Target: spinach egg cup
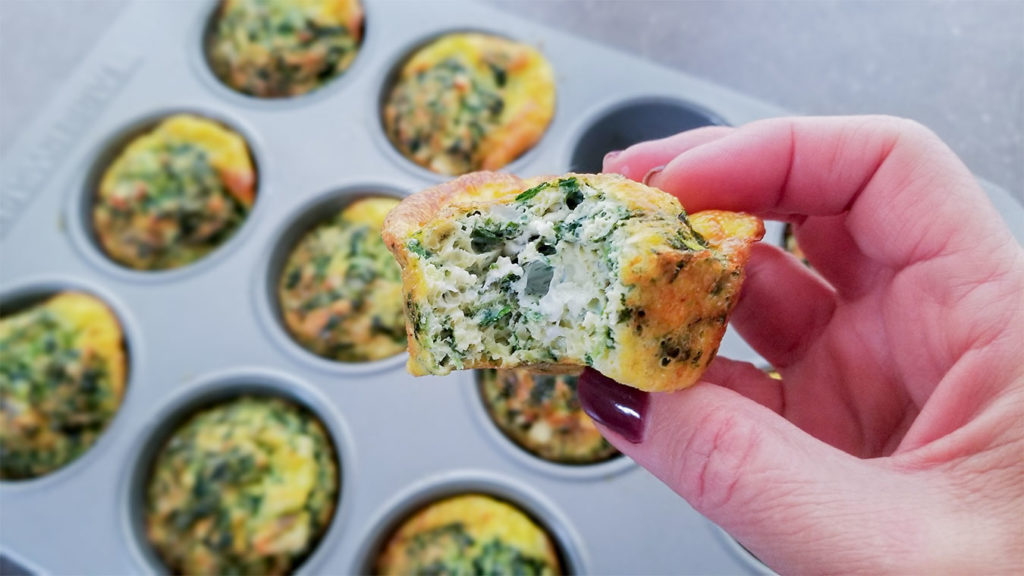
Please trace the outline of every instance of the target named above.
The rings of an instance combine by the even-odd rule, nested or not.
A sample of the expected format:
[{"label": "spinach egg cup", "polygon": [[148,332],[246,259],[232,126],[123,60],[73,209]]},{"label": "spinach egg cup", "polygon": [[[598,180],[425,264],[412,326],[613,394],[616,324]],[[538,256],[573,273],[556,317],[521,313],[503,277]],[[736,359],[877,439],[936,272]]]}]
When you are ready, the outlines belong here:
[{"label": "spinach egg cup", "polygon": [[144,488],[144,524],[147,541],[166,568],[175,573],[217,573],[284,574],[294,571],[311,555],[333,520],[341,486],[337,454],[325,425],[311,412],[284,398],[264,395],[242,395],[207,406],[192,415],[168,435],[151,464]]},{"label": "spinach egg cup", "polygon": [[450,33],[442,36],[417,49],[396,70],[381,99],[381,119],[385,134],[395,149],[410,161],[437,174],[458,175],[478,170],[497,170],[521,156],[542,138],[554,114],[556,91],[552,68],[541,53],[531,46],[498,36],[480,33]]},{"label": "spinach egg cup", "polygon": [[406,518],[387,540],[377,557],[373,573],[391,575],[420,573],[553,575],[562,573],[557,549],[551,536],[531,518],[513,505],[485,494],[466,493],[452,496],[425,506]]},{"label": "spinach egg cup", "polygon": [[89,213],[92,234],[104,254],[123,268],[146,271],[168,270],[183,267],[203,258],[227,241],[238,231],[250,213],[256,200],[257,172],[249,146],[242,136],[215,120],[190,113],[179,113],[165,117],[126,143],[105,168],[95,187]]},{"label": "spinach egg cup", "polygon": [[506,438],[523,450],[541,459],[560,464],[585,465],[605,462],[619,455],[618,451],[605,440],[590,418],[582,410],[577,395],[578,374],[539,374],[520,369],[512,370],[477,370],[477,380],[480,398],[491,421]]},{"label": "spinach egg cup", "polygon": [[372,362],[392,357],[406,350],[407,345],[401,286],[401,271],[381,239],[383,221],[387,213],[399,203],[397,198],[383,196],[366,196],[351,201],[330,217],[315,224],[300,237],[285,259],[277,281],[277,304],[282,321],[293,340],[308,351],[329,360],[350,363]]},{"label": "spinach egg cup", "polygon": [[128,368],[128,358],[121,324],[114,312],[100,299],[88,293],[70,290],[58,293],[34,304],[0,317],[0,476],[1,480],[28,480],[50,474],[80,457],[94,445],[116,415],[124,397]]},{"label": "spinach egg cup", "polygon": [[314,91],[341,75],[351,66],[361,46],[364,27],[364,10],[359,0],[223,0],[208,26],[205,42],[206,59],[215,76],[228,87],[245,95],[269,99],[295,97]]}]

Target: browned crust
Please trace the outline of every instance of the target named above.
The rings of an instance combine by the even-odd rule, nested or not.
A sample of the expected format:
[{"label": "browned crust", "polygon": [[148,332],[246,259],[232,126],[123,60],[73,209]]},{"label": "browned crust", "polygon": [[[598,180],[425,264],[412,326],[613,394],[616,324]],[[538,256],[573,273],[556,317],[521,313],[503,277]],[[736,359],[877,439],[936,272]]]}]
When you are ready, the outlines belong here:
[{"label": "browned crust", "polygon": [[484,187],[491,188],[503,183],[502,188],[509,190],[517,189],[524,181],[513,174],[483,171],[470,173],[414,194],[402,200],[400,204],[389,213],[384,222],[382,236],[385,243],[401,265],[405,264],[405,251],[403,243],[414,231],[433,219],[444,208],[458,199],[486,198]]}]

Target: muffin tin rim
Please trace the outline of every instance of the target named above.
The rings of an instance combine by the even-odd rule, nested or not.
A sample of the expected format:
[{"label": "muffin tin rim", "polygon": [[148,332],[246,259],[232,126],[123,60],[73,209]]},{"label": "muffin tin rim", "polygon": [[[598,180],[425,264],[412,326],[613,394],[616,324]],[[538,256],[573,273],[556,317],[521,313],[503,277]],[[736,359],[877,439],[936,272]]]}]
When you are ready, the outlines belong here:
[{"label": "muffin tin rim", "polygon": [[565,130],[566,144],[561,153],[560,164],[568,171],[573,171],[573,156],[587,131],[611,114],[638,104],[669,104],[701,114],[719,122],[717,125],[727,127],[732,125],[731,121],[724,115],[684,97],[665,92],[652,91],[644,93],[630,93],[606,98],[580,112],[579,117]]},{"label": "muffin tin rim", "polygon": [[[102,136],[74,173],[75,184],[70,187],[63,214],[68,230],[68,238],[76,253],[92,267],[116,279],[144,283],[157,283],[178,281],[206,271],[240,247],[256,227],[264,212],[270,190],[265,150],[256,132],[248,123],[223,109],[207,105],[183,103],[178,105],[157,105],[122,122]],[[247,147],[256,178],[253,206],[241,224],[232,235],[201,258],[179,267],[159,270],[134,269],[116,262],[101,248],[93,230],[92,215],[96,192],[104,173],[127,145],[137,138],[152,131],[162,121],[179,114],[188,114],[212,121],[242,137]]]},{"label": "muffin tin rim", "polygon": [[490,443],[517,463],[535,472],[559,479],[583,482],[602,481],[627,472],[635,468],[635,462],[630,458],[621,452],[605,460],[593,463],[583,464],[561,463],[546,459],[529,451],[504,434],[490,416],[482,396],[479,377],[480,369],[468,370],[471,385],[463,385],[463,394],[468,410],[473,413],[473,419],[480,432],[488,437]]},{"label": "muffin tin rim", "polygon": [[548,534],[555,546],[563,574],[588,574],[587,552],[584,544],[568,517],[546,496],[522,480],[475,468],[458,468],[420,478],[400,489],[376,508],[366,525],[359,535],[357,552],[346,573],[371,575],[374,562],[382,547],[389,537],[409,517],[434,502],[459,495],[482,494],[507,503],[524,513]]},{"label": "muffin tin rim", "polygon": [[353,77],[352,72],[358,72],[367,66],[363,63],[367,60],[364,53],[377,33],[371,34],[372,19],[366,0],[359,0],[363,13],[363,34],[355,55],[349,67],[322,84],[306,93],[283,97],[263,97],[246,94],[231,87],[222,81],[214,72],[207,56],[206,43],[212,24],[220,9],[223,0],[206,0],[210,5],[202,9],[186,35],[189,67],[204,86],[219,98],[231,104],[263,111],[287,111],[318,103],[332,96],[346,86],[358,80],[358,75]]},{"label": "muffin tin rim", "polygon": [[[122,346],[126,360],[126,374],[122,396],[119,406],[93,444],[77,457],[45,474],[33,478],[0,480],[0,494],[7,492],[16,493],[48,489],[86,471],[120,436],[119,432],[126,426],[126,405],[138,395],[133,390],[141,384],[135,381],[144,364],[143,346],[136,320],[122,301],[111,292],[92,282],[79,279],[69,275],[39,275],[0,285],[0,302],[22,299],[40,299],[38,303],[64,292],[78,291],[94,296],[110,309],[118,321],[122,337]],[[15,306],[15,313],[25,309]]]},{"label": "muffin tin rim", "polygon": [[371,136],[380,151],[393,165],[398,166],[408,174],[430,182],[432,186],[452,180],[464,174],[447,175],[435,172],[414,162],[402,154],[394,145],[388,135],[384,121],[384,108],[387,97],[394,87],[402,67],[416,52],[442,37],[455,34],[477,33],[501,38],[529,46],[538,51],[552,69],[554,80],[555,99],[552,116],[539,139],[516,158],[495,171],[522,174],[522,168],[532,162],[544,147],[549,146],[552,138],[550,133],[559,115],[559,88],[558,73],[551,60],[541,47],[520,37],[513,36],[497,28],[484,25],[468,26],[447,26],[435,31],[422,34],[404,42],[387,57],[381,71],[375,73],[374,90],[371,94],[372,112],[366,116],[371,119]]},{"label": "muffin tin rim", "polygon": [[252,283],[255,291],[253,299],[261,327],[267,336],[294,361],[324,371],[343,376],[358,376],[389,371],[404,365],[408,358],[407,349],[387,358],[364,362],[344,362],[323,357],[304,347],[291,336],[280,316],[277,298],[277,284],[280,272],[298,242],[314,227],[334,215],[318,216],[313,213],[324,211],[334,206],[344,207],[359,199],[377,197],[391,197],[400,201],[409,195],[406,187],[382,181],[359,180],[331,187],[308,198],[291,209],[271,232],[268,249],[264,250],[255,268],[256,277]]},{"label": "muffin tin rim", "polygon": [[160,560],[145,534],[144,527],[144,492],[149,476],[149,470],[165,441],[193,415],[206,408],[210,408],[243,397],[267,397],[284,399],[315,416],[323,425],[332,444],[338,472],[338,486],[333,513],[326,529],[317,539],[315,546],[292,572],[303,575],[322,563],[334,551],[326,544],[343,536],[344,527],[351,513],[355,480],[356,454],[349,427],[340,412],[323,392],[298,378],[274,368],[256,367],[237,367],[210,372],[163,396],[150,411],[127,452],[128,465],[120,474],[118,502],[121,530],[134,566],[153,574],[166,574],[168,569]]},{"label": "muffin tin rim", "polygon": [[776,573],[744,547],[733,537],[721,527],[715,524],[711,523],[711,527],[725,548],[736,558],[741,562],[755,574],[760,575],[775,575]]}]

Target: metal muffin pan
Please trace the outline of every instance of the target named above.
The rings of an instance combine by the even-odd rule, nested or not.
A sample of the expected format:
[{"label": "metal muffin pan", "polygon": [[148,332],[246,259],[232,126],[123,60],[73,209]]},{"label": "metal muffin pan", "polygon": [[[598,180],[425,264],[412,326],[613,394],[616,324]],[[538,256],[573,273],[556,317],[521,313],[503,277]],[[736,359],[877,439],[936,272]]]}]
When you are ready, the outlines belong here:
[{"label": "metal muffin pan", "polygon": [[[217,81],[205,63],[202,38],[215,2],[141,2],[130,5],[2,163],[0,294],[19,295],[23,286],[82,286],[110,303],[121,318],[131,356],[131,372],[122,408],[96,445],[76,462],[37,480],[0,483],[0,551],[39,573],[137,573],[157,570],[138,535],[132,496],[150,440],[184,406],[267,386],[306,405],[326,422],[341,458],[342,487],[336,520],[301,571],[339,573],[364,570],[389,524],[424,497],[468,489],[489,492],[519,504],[556,534],[568,567],[580,572],[737,574],[764,572],[763,566],[650,474],[623,458],[588,469],[530,460],[486,420],[472,371],[415,380],[403,370],[404,353],[371,366],[345,365],[317,358],[291,341],[276,316],[273,271],[297,230],[355,194],[404,194],[444,180],[396,154],[380,127],[380,99],[385,82],[411,49],[445,31],[488,30],[538,46],[554,67],[557,90],[555,118],[540,143],[506,168],[523,176],[563,173],[575,167],[581,139],[596,138],[593,131],[632,130],[625,136],[637,140],[666,134],[631,131],[637,126],[667,129],[652,119],[651,103],[691,107],[695,118],[734,126],[784,111],[696,79],[474,3],[366,0],[366,35],[350,70],[311,94],[289,99],[261,100],[234,92]],[[89,235],[89,183],[120,138],[154,116],[187,109],[220,120],[245,135],[258,168],[259,184],[255,206],[241,229],[225,245],[194,264],[169,272],[134,272],[114,264],[97,249]],[[1024,210],[1002,190],[987,188],[1019,239],[1024,237]],[[737,335],[729,330],[719,353],[732,358],[764,363]],[[779,245],[783,226],[769,222],[765,241]]]}]

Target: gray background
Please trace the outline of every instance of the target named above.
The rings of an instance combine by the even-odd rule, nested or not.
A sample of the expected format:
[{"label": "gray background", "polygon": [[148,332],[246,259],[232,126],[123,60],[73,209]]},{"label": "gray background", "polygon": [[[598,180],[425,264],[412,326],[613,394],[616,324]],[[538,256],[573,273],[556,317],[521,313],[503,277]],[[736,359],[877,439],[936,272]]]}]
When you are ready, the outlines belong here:
[{"label": "gray background", "polygon": [[[885,113],[913,118],[931,127],[956,150],[975,173],[1007,189],[1019,199],[1024,199],[1024,0],[862,2],[840,1],[713,2],[662,0],[475,0],[491,4],[576,35],[587,37],[715,82],[798,113],[813,114]],[[0,0],[0,159],[7,154],[23,129],[45,105],[66,77],[127,4],[126,0]],[[601,62],[593,62],[595,73],[601,73]]]}]

